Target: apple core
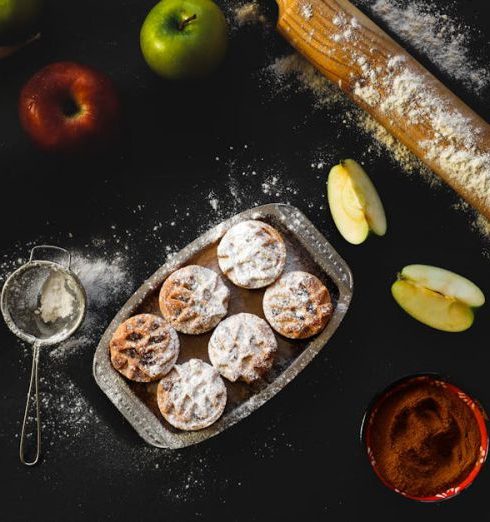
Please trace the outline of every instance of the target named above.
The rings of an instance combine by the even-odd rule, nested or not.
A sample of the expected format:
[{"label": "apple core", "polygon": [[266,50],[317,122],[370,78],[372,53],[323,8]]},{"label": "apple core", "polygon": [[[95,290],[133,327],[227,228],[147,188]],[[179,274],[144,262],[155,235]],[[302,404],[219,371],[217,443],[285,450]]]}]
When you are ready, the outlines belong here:
[{"label": "apple core", "polygon": [[79,104],[75,101],[73,97],[69,96],[62,102],[62,104],[61,109],[64,116],[65,116],[69,118],[76,116],[80,112],[80,108]]}]

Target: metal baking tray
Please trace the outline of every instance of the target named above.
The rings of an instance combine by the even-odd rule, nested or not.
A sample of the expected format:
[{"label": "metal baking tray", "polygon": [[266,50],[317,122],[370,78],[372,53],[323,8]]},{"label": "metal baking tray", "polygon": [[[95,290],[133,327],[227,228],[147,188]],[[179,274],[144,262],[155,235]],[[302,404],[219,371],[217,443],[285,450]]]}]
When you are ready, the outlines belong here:
[{"label": "metal baking tray", "polygon": [[[148,279],[142,285],[125,304],[111,322],[98,344],[93,361],[93,374],[98,385],[144,440],[153,446],[175,449],[198,443],[218,434],[247,416],[266,402],[302,371],[325,345],[340,324],[348,309],[353,291],[353,280],[349,267],[307,218],[297,208],[283,204],[269,204],[244,211],[216,226],[192,242],[171,258]],[[227,406],[221,418],[208,428],[193,432],[181,431],[171,426],[160,414],[156,401],[156,383],[136,383],[126,380],[112,366],[109,355],[109,342],[118,325],[131,316],[145,312],[160,314],[158,307],[158,295],[161,284],[173,271],[187,264],[200,264],[220,272],[217,262],[216,250],[218,242],[229,228],[239,222],[247,219],[257,219],[269,223],[281,232],[286,243],[287,257],[285,271],[301,269],[315,274],[327,285],[335,308],[327,327],[317,336],[306,340],[288,340],[276,334],[279,349],[272,369],[258,382],[251,385],[243,383],[230,383],[225,379],[228,395]],[[257,290],[247,290],[236,287],[224,277],[224,281],[230,289],[229,315],[246,311],[263,317],[262,298],[265,289]],[[196,356],[208,362],[207,347],[210,333],[195,336],[179,334],[181,347],[178,364]]]}]

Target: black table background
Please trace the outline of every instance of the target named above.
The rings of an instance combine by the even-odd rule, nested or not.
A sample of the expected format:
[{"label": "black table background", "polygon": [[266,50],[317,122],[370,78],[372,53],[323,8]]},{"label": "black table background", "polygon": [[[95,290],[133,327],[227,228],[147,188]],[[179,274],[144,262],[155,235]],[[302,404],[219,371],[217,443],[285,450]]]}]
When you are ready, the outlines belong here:
[{"label": "black table background", "polygon": [[[296,380],[253,415],[209,442],[174,453],[147,447],[96,386],[91,375],[92,346],[57,369],[80,388],[101,421],[73,440],[45,430],[46,459],[32,470],[19,464],[17,450],[19,425],[30,365],[29,352],[1,324],[0,497],[3,520],[181,520],[198,519],[237,520],[358,520],[364,516],[401,520],[452,520],[490,516],[488,501],[490,470],[486,469],[466,493],[446,503],[425,505],[407,501],[382,487],[369,467],[358,436],[363,411],[373,395],[391,381],[415,371],[442,372],[490,408],[488,332],[488,306],[478,314],[474,327],[462,334],[444,334],[410,320],[394,303],[388,289],[397,271],[406,264],[420,262],[443,266],[471,277],[490,296],[488,245],[470,226],[468,216],[451,208],[459,200],[446,188],[431,189],[415,177],[407,177],[387,155],[364,155],[366,165],[380,192],[390,222],[386,238],[369,240],[360,247],[349,246],[338,234],[325,207],[324,184],[327,172],[310,167],[319,154],[333,162],[365,151],[371,142],[352,128],[329,124],[320,111],[311,111],[312,99],[306,94],[286,97],[269,94],[256,73],[275,57],[289,52],[288,45],[273,31],[253,26],[233,31],[226,65],[208,81],[179,86],[157,79],[144,64],[137,45],[140,25],[153,0],[49,1],[43,41],[0,65],[1,259],[26,257],[29,242],[49,241],[89,253],[92,238],[105,238],[110,245],[115,229],[133,232],[126,242],[136,285],[165,261],[165,243],[181,247],[217,220],[206,196],[212,189],[220,201],[224,216],[256,204],[287,200],[300,208],[331,241],[353,269],[356,289],[350,312],[329,345]],[[121,145],[103,156],[76,160],[48,157],[34,150],[19,127],[16,104],[21,85],[44,64],[65,59],[82,61],[98,67],[114,78],[124,102],[126,127]],[[480,32],[471,34],[474,55],[488,59],[488,14],[485,0],[460,0],[452,11]],[[430,67],[486,119],[490,118],[489,89],[477,96]],[[260,186],[268,172],[279,172],[281,183],[299,188],[283,197],[264,194]],[[129,283],[124,295],[100,315],[104,327],[135,286]],[[145,239],[153,224],[161,222],[159,247],[150,247]],[[41,372],[49,382],[51,360],[42,353]],[[234,176],[237,202],[229,192],[230,171],[248,173]]]}]

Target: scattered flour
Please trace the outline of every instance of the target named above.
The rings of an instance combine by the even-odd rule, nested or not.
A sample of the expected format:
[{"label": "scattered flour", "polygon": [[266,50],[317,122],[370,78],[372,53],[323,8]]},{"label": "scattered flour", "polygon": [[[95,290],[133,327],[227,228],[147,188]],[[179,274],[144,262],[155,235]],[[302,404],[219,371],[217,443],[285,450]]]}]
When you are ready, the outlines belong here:
[{"label": "scattered flour", "polygon": [[[325,108],[336,104],[349,103],[343,92],[322,75],[308,62],[297,53],[293,53],[282,57],[276,58],[272,63],[264,72],[264,78],[273,80],[276,87],[278,87],[284,92],[290,91],[297,92],[308,92],[313,93],[315,108]],[[296,80],[296,83],[291,83],[291,79]]]},{"label": "scattered flour", "polygon": [[302,3],[300,7],[300,13],[303,18],[308,21],[309,20],[313,17],[313,6],[309,3]]},{"label": "scattered flour", "polygon": [[[134,289],[135,283],[130,273],[127,258],[120,253],[117,253],[107,257],[92,257],[86,256],[79,252],[74,252],[72,258],[72,270],[79,278],[87,294],[87,314],[80,330],[73,336],[50,351],[50,357],[54,359],[63,359],[81,350],[96,346],[105,324],[101,319],[104,315],[104,309],[109,305],[122,305],[122,298],[129,296]],[[114,315],[115,310],[110,310]]]},{"label": "scattered flour", "polygon": [[[228,174],[226,181],[220,185],[219,189],[210,189],[207,195],[207,200],[212,210],[209,218],[200,224],[196,231],[196,235],[204,232],[212,226],[245,209],[273,202],[278,202],[302,206],[304,208],[312,208],[313,204],[304,190],[300,191],[294,180],[282,176],[285,169],[283,164],[278,159],[271,167],[272,159],[268,158],[269,163],[266,169],[263,165],[264,157],[258,157],[254,163],[242,163],[234,152],[231,158],[225,160]],[[324,204],[315,204],[315,209],[324,210]],[[319,180],[324,173],[315,172]],[[243,188],[248,186],[247,191]],[[176,213],[180,212],[176,208]]]},{"label": "scattered flour", "polygon": [[216,196],[213,191],[211,191],[208,196],[208,200],[211,207],[215,212],[217,212],[219,208],[219,200]]},{"label": "scattered flour", "polygon": [[62,372],[56,370],[49,372],[48,377],[40,376],[40,398],[42,413],[42,429],[50,447],[54,446],[57,439],[63,439],[68,447],[77,445],[79,437],[88,429],[92,430],[98,426],[101,422],[95,411],[76,384]]},{"label": "scattered flour", "polygon": [[240,27],[251,24],[256,24],[267,25],[268,21],[266,17],[263,13],[261,7],[257,1],[252,1],[239,6],[234,9],[234,19],[239,28]]},{"label": "scattered flour", "polygon": [[[41,381],[44,436],[53,458],[58,454],[54,447],[60,439],[67,441],[67,447],[78,444],[76,453],[87,462],[94,462],[94,470],[103,465],[124,473],[159,473],[163,470],[172,477],[173,487],[163,492],[171,502],[185,501],[189,496],[204,495],[211,480],[213,488],[219,488],[219,479],[208,474],[209,462],[216,458],[215,453],[200,449],[203,458],[186,457],[184,452],[169,452],[123,441],[93,407],[84,389],[65,372],[64,364],[70,360],[70,356],[85,350],[91,354],[110,318],[143,278],[131,269],[130,254],[132,238],[137,234],[153,247],[156,243],[163,255],[171,255],[183,245],[163,242],[165,228],[172,225],[158,222],[142,230],[119,230],[115,224],[112,228],[112,238],[94,239],[74,255],[73,270],[80,277],[88,295],[87,317],[81,330],[73,337],[49,352],[50,371]],[[196,220],[192,206],[175,205],[174,233],[188,236],[191,229],[194,237],[214,224],[242,209],[271,201],[282,201],[309,207],[314,204],[317,211],[325,210],[324,206],[308,202],[308,193],[299,192],[293,181],[281,177],[282,166],[279,160],[273,169],[263,169],[260,157],[245,166],[233,158],[225,159],[229,175],[223,186],[208,190],[209,212],[205,219]],[[479,91],[488,85],[488,70],[473,65],[466,51],[466,39],[458,36],[456,30],[443,29],[455,21],[446,19],[427,2],[414,0],[405,14],[405,31],[395,25],[404,18],[400,11],[395,18],[399,3],[392,0],[379,0],[369,3],[395,32],[457,80]],[[372,152],[377,154],[386,149],[406,172],[425,172],[418,160],[383,128],[349,101],[341,92],[297,54],[275,59],[266,72],[280,88],[279,92],[311,92],[315,109],[333,108],[332,115],[341,113],[347,124],[374,137]],[[257,3],[253,2],[233,10],[237,24],[266,23]],[[264,428],[271,437],[264,447],[255,450],[255,457],[271,456],[290,441],[283,434],[278,445],[276,439],[277,426],[270,424]],[[322,181],[333,159],[323,154],[312,159],[308,174]],[[4,281],[8,274],[25,262],[25,258],[3,253],[0,262],[0,282]],[[465,56],[460,65],[471,67],[476,73],[465,78],[461,68],[453,65],[444,69],[444,49],[451,53],[452,58]],[[415,31],[410,13],[428,8],[433,17],[424,16],[425,25]],[[356,28],[352,20],[346,27],[340,17],[336,22],[341,29],[339,38],[344,39],[351,37]],[[474,225],[490,238],[490,223],[479,215]],[[122,449],[131,461],[130,466],[118,458]],[[438,23],[443,35],[441,41],[432,32]],[[133,210],[135,215],[141,214],[144,204]],[[24,252],[31,244],[16,245]],[[246,190],[247,185],[258,187],[258,191]],[[432,182],[436,179],[430,172],[426,178]],[[312,192],[318,189],[318,184],[312,184]],[[461,202],[461,208],[465,210],[469,207]],[[86,442],[93,438],[93,445]]]},{"label": "scattered flour", "polygon": [[[434,186],[441,184],[441,180],[427,167],[404,145],[400,142],[372,117],[367,113],[363,112],[356,115],[356,122],[362,130],[374,138],[374,147],[379,147],[389,152],[393,160],[395,161],[409,174],[417,172],[429,185]],[[378,156],[380,151],[375,151],[371,148],[368,152],[375,152]]]},{"label": "scattered flour", "polygon": [[[378,71],[370,67],[365,57],[355,51],[356,34],[359,24],[355,18],[348,18],[341,13],[333,17],[332,23],[339,31],[329,36],[336,42],[344,41],[354,47],[352,56],[360,70],[362,80],[356,84],[355,94],[371,105],[379,104],[376,82],[381,82],[385,88],[389,87],[388,97],[381,105],[382,110],[393,117],[408,117],[414,122],[428,122],[434,130],[433,139],[419,144],[426,149],[428,158],[438,163],[449,175],[454,182],[472,188],[482,201],[490,199],[490,155],[480,149],[472,124],[458,111],[450,108],[426,83],[424,78],[403,67],[402,57],[394,56],[389,60],[390,74],[383,79],[378,78]],[[471,30],[447,14],[447,8],[436,7],[425,0],[416,0],[407,4],[398,0],[359,0],[358,3],[380,19],[403,41],[413,47],[453,78],[477,93],[490,85],[490,69],[470,57]],[[300,56],[294,53],[288,56],[275,58],[263,76],[269,80],[273,78],[280,92],[310,92],[313,96],[315,109],[330,107],[344,110],[343,124],[354,125],[374,138],[374,145],[370,150],[380,153],[383,149],[408,173],[418,172],[430,185],[439,185],[439,179],[403,145],[394,138],[372,118],[356,108],[345,97],[343,93],[322,76]],[[300,12],[307,19],[311,13],[307,4],[300,4]],[[480,225],[485,219],[477,214],[478,230],[485,234],[485,228]]]},{"label": "scattered flour", "polygon": [[[353,92],[369,106],[373,107],[390,120],[397,121],[403,119],[409,125],[418,126],[426,129],[426,139],[419,141],[418,146],[425,151],[426,157],[444,171],[451,182],[459,187],[469,188],[484,206],[490,208],[490,153],[481,147],[479,130],[468,117],[439,93],[428,76],[417,71],[406,63],[404,56],[393,56],[387,61],[387,66],[380,74],[371,67],[362,70],[360,78],[356,81]],[[379,92],[384,92],[384,97],[380,97]]]},{"label": "scattered flour", "polygon": [[[473,229],[483,237],[490,238],[490,222],[485,216],[478,214],[474,220],[471,225]],[[470,214],[472,213],[472,209],[469,204],[462,200],[454,205],[454,209]],[[490,250],[484,250],[483,253],[487,258],[490,258]]]},{"label": "scattered flour", "polygon": [[360,3],[365,6],[391,30],[395,36],[425,56],[441,70],[461,83],[467,88],[479,93],[490,85],[490,69],[486,63],[475,60],[469,51],[471,28],[462,23],[456,18],[449,15],[447,7],[425,0],[414,0],[409,3],[398,0],[364,0]]},{"label": "scattered flour", "polygon": [[[378,93],[369,82],[377,80],[377,73],[363,62],[360,69],[365,78],[356,84],[355,93],[369,105],[379,104],[382,110],[394,118],[407,117],[413,122],[429,122],[434,132],[433,140],[419,143],[426,149],[429,158],[438,162],[455,182],[471,187],[473,192],[483,201],[490,199],[490,155],[478,147],[478,136],[471,123],[462,114],[448,106],[431,88],[420,75],[416,75],[406,68],[401,57],[394,56],[389,61],[390,73],[380,80],[388,94],[382,102],[378,98]],[[295,54],[275,59],[265,72],[264,77],[277,83],[280,91],[310,92],[314,98],[315,109],[334,108],[337,113],[342,111],[344,124],[356,125],[358,129],[372,136],[379,151],[386,150],[395,161],[408,173],[418,172],[431,185],[437,185],[440,180],[405,147],[371,117],[353,105],[338,89],[322,76],[299,55]],[[485,229],[480,226],[478,228],[483,234]]]},{"label": "scattered flour", "polygon": [[475,220],[473,224],[474,228],[483,236],[487,238],[490,238],[490,222],[486,217],[482,215],[478,215]]},{"label": "scattered flour", "polygon": [[[358,130],[373,138],[373,144],[367,152],[378,157],[387,152],[395,163],[396,162],[409,174],[417,172],[431,185],[440,183],[439,178],[432,173],[419,159],[368,114],[360,109],[349,100],[338,87],[334,85],[317,71],[314,67],[297,53],[293,53],[276,59],[264,72],[264,77],[275,84],[284,92],[291,91],[295,93],[302,92],[312,93],[315,110],[332,109],[334,113],[342,115],[341,123],[345,126],[353,126]],[[322,167],[330,167],[320,162]],[[330,111],[326,116],[332,118]]]}]

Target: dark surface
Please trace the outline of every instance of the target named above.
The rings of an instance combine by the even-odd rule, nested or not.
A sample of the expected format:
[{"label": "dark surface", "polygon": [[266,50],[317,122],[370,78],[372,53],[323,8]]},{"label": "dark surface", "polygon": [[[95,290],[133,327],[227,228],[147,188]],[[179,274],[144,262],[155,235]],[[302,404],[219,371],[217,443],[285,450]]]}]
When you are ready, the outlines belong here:
[{"label": "dark surface", "polygon": [[[0,468],[2,520],[248,520],[358,520],[365,517],[384,520],[483,520],[489,518],[490,471],[487,467],[469,490],[447,503],[424,505],[408,501],[382,487],[370,469],[358,436],[363,411],[374,394],[390,382],[412,372],[431,371],[445,375],[490,408],[488,332],[488,305],[480,311],[473,327],[463,334],[447,334],[429,329],[409,318],[394,304],[388,289],[398,269],[414,261],[439,265],[471,277],[490,296],[488,244],[470,227],[468,216],[450,207],[459,200],[446,188],[433,189],[404,173],[384,155],[364,155],[366,166],[380,192],[390,222],[386,238],[370,238],[362,247],[349,246],[338,234],[325,207],[325,172],[310,167],[320,151],[330,164],[345,156],[358,157],[371,144],[364,136],[311,110],[313,101],[308,95],[274,96],[256,75],[274,57],[290,51],[277,34],[254,26],[233,31],[226,65],[208,82],[174,86],[155,77],[144,64],[138,48],[138,30],[153,0],[88,0],[84,2],[50,1],[43,41],[0,65],[1,261],[26,257],[29,242],[48,241],[90,254],[93,238],[105,238],[115,248],[113,225],[123,232],[134,277],[117,301],[99,314],[99,328],[104,327],[136,285],[165,261],[165,244],[183,246],[217,220],[206,196],[212,189],[220,201],[224,216],[255,204],[286,199],[300,208],[330,240],[353,269],[356,289],[350,312],[327,348],[296,380],[251,417],[204,444],[173,453],[146,447],[96,386],[90,373],[94,345],[59,364],[42,354],[41,371],[49,388],[50,377],[73,382],[94,409],[95,421],[76,434],[47,426],[44,432],[45,460],[35,469],[24,468],[17,459],[17,436],[28,376],[29,353],[2,324],[0,330],[3,355],[0,370]],[[35,151],[19,127],[15,104],[22,84],[44,64],[63,59],[80,60],[109,73],[120,90],[125,110],[126,128],[121,146],[106,155],[78,161],[49,157]],[[459,1],[453,11],[481,34],[472,34],[475,54],[488,58],[487,0]],[[298,190],[279,197],[264,194],[260,185],[270,171]],[[485,118],[489,118],[488,90],[477,97],[455,82],[447,83]],[[160,242],[149,246],[147,236],[158,221]],[[230,176],[234,173],[235,191],[230,191]]]}]

